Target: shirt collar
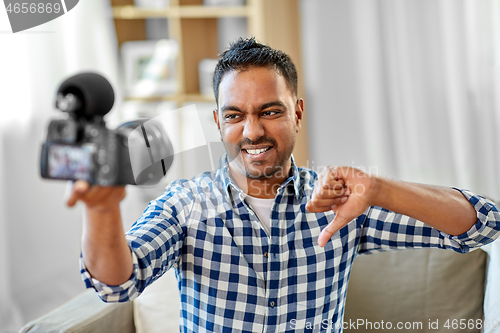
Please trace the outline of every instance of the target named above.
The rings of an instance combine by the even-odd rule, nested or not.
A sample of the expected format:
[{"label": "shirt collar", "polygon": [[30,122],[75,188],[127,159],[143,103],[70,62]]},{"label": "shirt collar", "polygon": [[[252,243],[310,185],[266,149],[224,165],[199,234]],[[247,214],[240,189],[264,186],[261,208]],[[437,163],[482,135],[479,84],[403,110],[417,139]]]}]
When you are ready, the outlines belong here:
[{"label": "shirt collar", "polygon": [[[226,154],[224,154],[219,161],[219,172],[220,172],[225,193],[228,196],[230,196],[231,187],[235,190],[240,193],[245,193],[236,185],[231,177]],[[287,187],[291,184],[293,186],[293,190],[296,197],[300,199],[300,192],[301,184],[300,173],[298,168],[295,163],[294,159],[292,154],[291,159],[291,163],[292,173],[290,177],[286,180],[283,183],[280,187],[280,189]]]}]

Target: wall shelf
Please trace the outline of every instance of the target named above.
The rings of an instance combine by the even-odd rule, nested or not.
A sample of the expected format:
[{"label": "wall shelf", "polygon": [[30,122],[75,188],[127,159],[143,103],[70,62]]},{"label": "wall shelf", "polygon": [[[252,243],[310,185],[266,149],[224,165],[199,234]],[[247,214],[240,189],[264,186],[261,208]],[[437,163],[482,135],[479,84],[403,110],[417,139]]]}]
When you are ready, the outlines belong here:
[{"label": "wall shelf", "polygon": [[173,101],[179,104],[181,104],[192,102],[215,103],[215,99],[210,97],[205,96],[200,94],[173,94],[175,95],[155,96],[149,96],[145,97],[139,96],[127,96],[126,99],[127,100],[135,101],[150,102]]},{"label": "wall shelf", "polygon": [[[232,17],[246,17],[248,36],[255,36],[258,41],[269,44],[274,48],[283,50],[290,55],[297,67],[299,74],[299,97],[304,97],[301,78],[300,20],[298,0],[247,0],[244,6],[203,6],[203,0],[170,0],[170,6],[163,8],[139,8],[134,6],[133,0],[112,0],[112,12],[119,46],[128,41],[146,40],[146,19],[155,18],[164,18],[169,20],[169,27],[168,38],[177,40],[179,45],[179,52],[176,63],[176,79],[178,88],[175,94],[167,96],[159,96],[141,97],[127,96],[126,100],[147,101],[173,101],[180,104],[192,102],[207,102],[215,103],[214,98],[210,98],[200,94],[198,72],[198,65],[201,60],[207,58],[217,58],[218,52],[218,19]],[[302,124],[302,128],[299,134],[294,152],[294,156],[298,165],[305,166],[308,159],[307,120],[305,115]]]},{"label": "wall shelf", "polygon": [[139,8],[129,5],[125,6],[115,6],[112,11],[114,19],[134,19],[157,18],[208,18],[240,17],[250,17],[252,11],[246,6],[223,7],[209,6],[185,6],[169,7],[157,9]]}]

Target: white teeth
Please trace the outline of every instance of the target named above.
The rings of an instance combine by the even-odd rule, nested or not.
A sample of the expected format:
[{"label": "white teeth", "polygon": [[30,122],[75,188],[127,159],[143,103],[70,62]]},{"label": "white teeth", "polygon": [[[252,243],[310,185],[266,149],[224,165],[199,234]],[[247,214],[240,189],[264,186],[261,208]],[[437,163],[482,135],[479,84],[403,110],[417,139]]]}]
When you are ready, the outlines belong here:
[{"label": "white teeth", "polygon": [[252,155],[255,155],[260,154],[268,150],[270,148],[264,148],[260,149],[246,149],[246,152]]}]

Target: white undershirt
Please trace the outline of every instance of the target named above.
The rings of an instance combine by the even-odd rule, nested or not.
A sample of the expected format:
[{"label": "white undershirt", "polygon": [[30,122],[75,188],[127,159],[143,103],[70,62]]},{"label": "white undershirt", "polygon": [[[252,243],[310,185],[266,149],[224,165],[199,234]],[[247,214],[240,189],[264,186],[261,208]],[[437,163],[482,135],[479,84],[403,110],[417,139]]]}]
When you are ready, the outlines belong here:
[{"label": "white undershirt", "polygon": [[270,234],[270,218],[273,202],[274,204],[274,199],[263,199],[254,197],[247,195],[245,198],[247,202],[257,215],[261,222],[264,229],[269,236]]}]

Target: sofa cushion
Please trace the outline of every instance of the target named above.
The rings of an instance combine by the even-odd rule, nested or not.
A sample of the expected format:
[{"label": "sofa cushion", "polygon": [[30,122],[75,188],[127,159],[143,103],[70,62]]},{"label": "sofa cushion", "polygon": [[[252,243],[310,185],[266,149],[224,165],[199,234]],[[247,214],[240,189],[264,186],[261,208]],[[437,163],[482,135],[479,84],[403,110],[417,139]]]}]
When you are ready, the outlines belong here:
[{"label": "sofa cushion", "polygon": [[180,299],[177,282],[173,268],[158,279],[148,286],[138,298],[134,300],[134,314],[136,329],[137,333],[179,333]]},{"label": "sofa cushion", "polygon": [[101,333],[133,333],[135,330],[133,319],[133,309],[132,302],[126,303],[115,303],[111,304],[105,303],[99,298],[95,290],[91,289],[79,295],[73,299],[45,315],[27,324],[21,329],[21,333]]},{"label": "sofa cushion", "polygon": [[[407,323],[423,323],[420,329],[413,328],[408,331],[435,332],[438,330],[429,329],[429,324],[438,321],[439,331],[457,331],[453,326],[453,319],[457,319],[456,323],[460,326],[460,320],[464,318],[467,325],[482,319],[487,255],[484,251],[478,250],[465,254],[461,254],[451,251],[436,249],[411,249],[370,254],[357,257],[354,262],[348,287],[344,324],[347,332],[381,332],[381,321],[390,322],[394,331],[398,322]],[[358,320],[364,320],[373,324],[355,329],[350,329],[348,324]],[[479,332],[475,324],[473,329],[464,329],[459,332]],[[444,326],[448,320],[450,326],[449,330]]]},{"label": "sofa cushion", "polygon": [[500,239],[498,239],[484,247],[483,247],[489,255],[487,275],[487,279],[484,304],[484,311],[485,333],[500,332],[500,253]]}]

